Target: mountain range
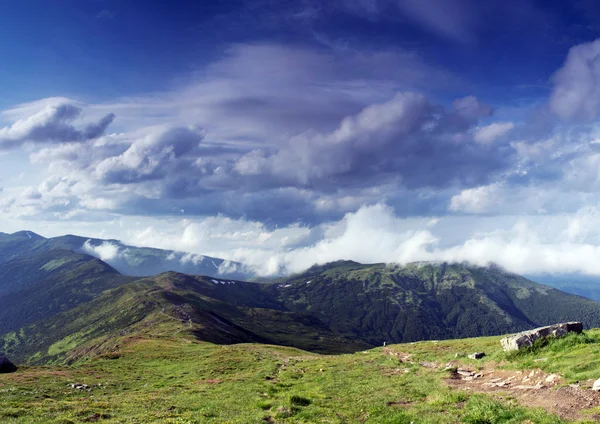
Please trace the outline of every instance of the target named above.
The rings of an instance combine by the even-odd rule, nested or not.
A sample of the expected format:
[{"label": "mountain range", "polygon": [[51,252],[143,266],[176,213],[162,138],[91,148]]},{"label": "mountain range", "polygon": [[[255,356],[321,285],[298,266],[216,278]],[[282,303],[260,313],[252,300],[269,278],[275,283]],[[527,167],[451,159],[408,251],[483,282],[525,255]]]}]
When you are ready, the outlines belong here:
[{"label": "mountain range", "polygon": [[[580,320],[588,327],[600,327],[600,303],[539,284],[495,266],[481,267],[466,264],[416,263],[406,265],[370,264],[342,261],[315,266],[297,275],[258,282],[249,282],[226,276],[192,275],[170,271],[151,276],[125,275],[115,266],[83,252],[81,247],[90,239],[73,236],[46,239],[29,232],[0,236],[0,340],[0,351],[18,363],[39,363],[62,362],[111,353],[117,350],[124,337],[162,337],[185,333],[197,340],[219,344],[254,343],[285,345],[320,353],[352,352],[383,344],[433,339],[446,339],[503,334],[561,321]],[[160,258],[168,257],[167,252],[126,247],[111,241],[125,249],[132,249],[131,257],[149,252]],[[92,240],[93,245],[98,246],[107,241]]]},{"label": "mountain range", "polygon": [[118,240],[90,238],[73,235],[68,235],[52,238],[46,238],[30,231],[22,231],[12,234],[0,233],[0,264],[21,257],[58,249],[69,250],[80,253],[85,253],[103,260],[124,275],[137,276],[149,276],[168,271],[173,271],[190,274],[218,275],[227,278],[234,278],[247,279],[255,276],[246,267],[237,262],[201,255],[184,252],[143,247],[135,247],[124,244]]}]

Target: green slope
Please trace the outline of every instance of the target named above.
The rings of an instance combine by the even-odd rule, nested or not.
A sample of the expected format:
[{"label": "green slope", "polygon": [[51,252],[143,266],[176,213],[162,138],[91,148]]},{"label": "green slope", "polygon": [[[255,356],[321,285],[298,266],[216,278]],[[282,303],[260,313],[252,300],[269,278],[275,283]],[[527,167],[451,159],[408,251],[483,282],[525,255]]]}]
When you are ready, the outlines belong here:
[{"label": "green slope", "polygon": [[106,290],[132,281],[131,277],[124,277],[107,264],[91,256],[63,250],[54,250],[36,255],[12,260],[0,265],[0,334],[19,329],[27,324],[50,317],[60,312],[68,310],[78,305],[89,301],[100,295]]},{"label": "green slope", "polygon": [[[413,264],[402,267],[381,264],[365,265],[349,262],[339,262],[311,268],[305,273],[271,284],[243,282],[209,277],[191,276],[171,272],[136,280],[121,276],[101,261],[66,251],[51,251],[10,264],[3,271],[29,269],[23,275],[14,271],[20,290],[0,296],[7,307],[0,310],[0,348],[19,362],[64,361],[73,352],[102,352],[100,337],[109,340],[124,332],[143,335],[148,328],[167,328],[163,333],[184,332],[200,340],[223,344],[255,342],[291,346],[322,353],[351,352],[380,344],[432,339],[443,339],[502,334],[562,321],[581,320],[588,327],[600,326],[600,303],[552,289],[494,267],[483,268],[457,264]],[[173,329],[173,325],[184,323],[184,327]],[[35,275],[44,277],[38,281]]]},{"label": "green slope", "polygon": [[317,317],[334,330],[376,345],[393,342],[470,337],[507,333],[561,321],[578,320],[590,327],[600,326],[600,303],[537,284],[517,275],[506,272],[497,267],[479,267],[460,264],[412,264],[405,266],[392,266],[383,264],[363,265],[352,262],[339,262],[312,268],[306,272],[272,284],[266,290],[281,301],[288,310],[310,314]]},{"label": "green slope", "polygon": [[[581,337],[573,337],[517,357],[508,356],[501,352],[499,337],[395,345],[347,355],[318,355],[295,349],[257,344],[222,346],[197,341],[181,333],[168,337],[135,338],[125,335],[117,339],[113,353],[64,367],[22,367],[17,373],[0,375],[0,422],[12,424],[35,422],[57,424],[88,422],[117,423],[358,423],[376,424],[409,423],[467,424],[501,423],[559,424],[569,422],[596,422],[600,407],[585,387],[581,392],[591,400],[583,402],[562,418],[536,405],[535,398],[557,396],[557,387],[569,394],[568,383],[579,382],[587,388],[589,375],[600,375],[600,366],[595,360],[582,372],[574,358],[592,358],[600,347],[600,331],[594,330]],[[451,384],[452,373],[444,370],[447,361],[463,369],[477,370],[495,368],[497,373],[515,371],[528,376],[533,362],[538,372],[551,373],[567,370],[558,386],[530,391],[504,389],[486,393],[463,389]],[[456,352],[486,351],[489,355],[480,361],[454,357]],[[68,386],[73,383],[88,384],[91,390],[75,390]],[[532,362],[543,356],[547,361]]]},{"label": "green slope", "polygon": [[254,342],[294,346],[317,352],[340,353],[369,348],[367,343],[347,338],[332,331],[318,319],[309,315],[285,310],[276,300],[264,292],[260,284],[239,282],[228,284],[215,284],[211,278],[193,277],[175,273],[167,273],[151,278],[147,278],[106,291],[98,297],[74,307],[0,335],[0,350],[16,362],[44,363],[68,360],[84,355],[93,356],[114,348],[114,340],[125,333],[134,337],[171,335],[175,333],[182,333],[206,341],[222,344]]}]

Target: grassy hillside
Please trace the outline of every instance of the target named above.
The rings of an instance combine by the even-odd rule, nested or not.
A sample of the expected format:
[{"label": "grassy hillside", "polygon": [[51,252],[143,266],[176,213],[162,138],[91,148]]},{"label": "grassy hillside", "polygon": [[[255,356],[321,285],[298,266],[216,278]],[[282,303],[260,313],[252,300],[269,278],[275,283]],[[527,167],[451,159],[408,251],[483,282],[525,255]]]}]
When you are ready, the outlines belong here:
[{"label": "grassy hillside", "polygon": [[[404,344],[338,356],[320,355],[294,349],[260,344],[247,344],[222,346],[196,341],[183,333],[160,337],[140,337],[122,336],[111,353],[65,367],[22,367],[17,373],[0,375],[0,421],[4,423],[68,423],[91,422],[124,423],[381,423],[538,423],[595,422],[600,413],[600,400],[587,387],[592,383],[586,379],[600,375],[600,363],[592,360],[585,365],[572,358],[594,358],[600,348],[600,331],[592,331],[519,355],[507,355],[500,351],[499,337]],[[518,375],[517,383],[491,390],[476,381],[463,381],[452,371],[457,368],[480,373],[482,381],[509,380]],[[515,385],[533,372],[544,382],[554,372],[556,381],[537,389],[520,389]],[[485,351],[489,355],[480,361],[454,357],[457,352]],[[72,383],[87,384],[90,390],[79,390],[68,387]],[[572,389],[567,384],[580,382],[580,388]]]},{"label": "grassy hillside", "polygon": [[405,266],[393,266],[382,264],[364,265],[353,262],[339,262],[312,268],[306,272],[287,279],[280,279],[265,289],[281,301],[287,309],[310,314],[317,317],[334,330],[358,338],[374,345],[393,342],[470,337],[508,333],[560,321],[581,320],[589,327],[600,327],[600,303],[538,284],[496,267],[479,267],[460,264],[412,264]]},{"label": "grassy hillside", "polygon": [[62,250],[53,250],[36,255],[15,259],[0,265],[0,334],[19,329],[27,324],[51,317],[60,312],[65,311],[91,300],[102,294],[106,290],[119,286],[133,280],[129,277],[124,277],[107,264],[91,256]]},{"label": "grassy hillside", "polygon": [[124,334],[139,336],[159,336],[182,333],[200,340],[223,344],[254,342],[294,346],[318,352],[346,352],[369,348],[368,344],[333,332],[318,319],[310,315],[284,310],[277,300],[264,293],[260,284],[228,281],[222,285],[211,278],[194,277],[173,273],[166,273],[153,278],[147,278],[106,291],[98,297],[88,302],[5,333],[0,336],[0,350],[17,362],[41,363],[62,362],[83,356],[94,356],[114,348],[116,338]]},{"label": "grassy hillside", "polygon": [[[135,334],[143,328],[170,328],[169,323],[186,323],[185,329],[163,332],[183,331],[199,340],[220,344],[261,343],[284,345],[320,353],[352,352],[382,344],[431,339],[445,339],[508,333],[561,321],[581,320],[589,327],[600,326],[600,303],[564,293],[498,269],[446,264],[414,264],[403,267],[340,262],[312,268],[304,274],[270,284],[251,283],[210,277],[191,276],[171,272],[137,280],[122,276],[99,260],[71,252],[54,250],[39,255],[10,262],[0,269],[16,278],[5,286],[20,289],[0,296],[6,307],[0,310],[0,349],[18,362],[38,363],[63,361],[77,357],[72,351],[98,353],[111,344],[111,339],[122,333]],[[98,345],[99,336],[107,339]],[[39,282],[31,274],[41,276]]]}]

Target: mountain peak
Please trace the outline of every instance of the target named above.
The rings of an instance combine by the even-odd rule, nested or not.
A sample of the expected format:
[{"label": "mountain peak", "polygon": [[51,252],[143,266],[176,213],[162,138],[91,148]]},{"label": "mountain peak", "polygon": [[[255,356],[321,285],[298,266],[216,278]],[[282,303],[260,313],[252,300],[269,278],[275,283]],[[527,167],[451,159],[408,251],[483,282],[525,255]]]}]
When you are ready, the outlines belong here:
[{"label": "mountain peak", "polygon": [[31,239],[42,240],[46,238],[36,233],[31,231],[23,230],[24,231],[19,231],[12,234],[10,235],[17,237],[21,237]]}]

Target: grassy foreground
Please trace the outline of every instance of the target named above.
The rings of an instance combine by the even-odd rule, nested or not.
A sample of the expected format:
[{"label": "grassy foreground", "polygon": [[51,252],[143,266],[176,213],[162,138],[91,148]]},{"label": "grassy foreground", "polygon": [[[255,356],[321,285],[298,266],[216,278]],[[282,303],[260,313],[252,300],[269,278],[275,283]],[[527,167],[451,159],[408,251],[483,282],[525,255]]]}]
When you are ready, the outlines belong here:
[{"label": "grassy foreground", "polygon": [[[0,375],[0,423],[68,423],[91,422],[122,423],[360,423],[562,423],[561,419],[540,409],[520,407],[512,395],[504,393],[481,394],[449,388],[444,382],[450,374],[442,368],[426,367],[429,362],[441,364],[456,360],[455,353],[485,351],[489,355],[481,361],[458,359],[466,366],[477,368],[493,363],[506,368],[540,368],[563,375],[566,383],[600,377],[600,330],[592,330],[581,336],[572,336],[518,355],[506,355],[501,350],[498,337],[404,344],[338,356],[317,355],[291,348],[254,344],[222,346],[194,341],[186,337],[124,339],[118,352],[80,361],[68,367],[22,367],[17,373]],[[79,390],[69,387],[70,383],[88,384],[91,390]]]}]

